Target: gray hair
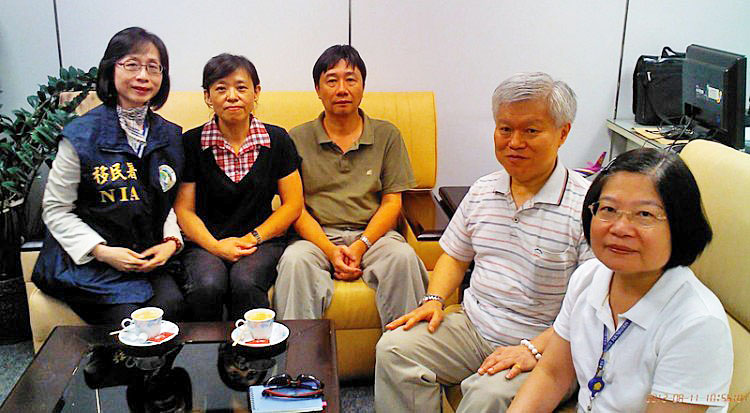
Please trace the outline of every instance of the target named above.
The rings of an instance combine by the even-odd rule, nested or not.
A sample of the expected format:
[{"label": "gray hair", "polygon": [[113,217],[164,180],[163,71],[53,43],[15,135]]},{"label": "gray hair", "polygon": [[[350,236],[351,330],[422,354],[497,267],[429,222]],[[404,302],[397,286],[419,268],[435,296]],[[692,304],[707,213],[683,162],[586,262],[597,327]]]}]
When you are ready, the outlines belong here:
[{"label": "gray hair", "polygon": [[500,105],[533,99],[544,99],[547,103],[550,114],[558,127],[568,123],[572,123],[575,117],[577,109],[576,95],[570,87],[563,81],[555,80],[547,74],[542,72],[529,72],[525,73],[518,73],[503,81],[495,90],[492,97],[492,108],[494,117],[497,117]]}]

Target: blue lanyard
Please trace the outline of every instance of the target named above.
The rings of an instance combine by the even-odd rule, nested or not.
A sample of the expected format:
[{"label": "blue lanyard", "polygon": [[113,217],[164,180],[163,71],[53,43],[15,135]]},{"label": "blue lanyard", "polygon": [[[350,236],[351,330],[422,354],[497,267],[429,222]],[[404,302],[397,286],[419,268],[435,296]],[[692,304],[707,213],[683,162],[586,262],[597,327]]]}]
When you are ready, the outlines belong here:
[{"label": "blue lanyard", "polygon": [[[630,325],[632,320],[626,320],[616,331],[612,337],[608,339],[608,334],[606,324],[603,328],[603,339],[602,354],[599,359],[596,372],[593,378],[588,383],[588,387],[591,392],[591,400],[601,391],[603,390],[605,383],[602,377],[602,372],[606,363],[605,359],[605,355]],[[591,404],[589,404],[588,410],[591,410]]]}]

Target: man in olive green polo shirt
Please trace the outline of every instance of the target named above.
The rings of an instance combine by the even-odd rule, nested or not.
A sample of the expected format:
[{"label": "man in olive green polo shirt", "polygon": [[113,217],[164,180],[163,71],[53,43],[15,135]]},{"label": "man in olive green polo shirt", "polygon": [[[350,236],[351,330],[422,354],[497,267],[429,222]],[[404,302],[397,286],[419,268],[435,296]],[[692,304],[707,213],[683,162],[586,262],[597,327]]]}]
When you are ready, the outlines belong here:
[{"label": "man in olive green polo shirt", "polygon": [[351,46],[339,45],[328,48],[314,65],[313,74],[316,91],[324,106],[324,111],[317,119],[295,127],[290,134],[302,159],[301,169],[306,208],[294,226],[301,238],[288,246],[278,264],[278,278],[275,285],[274,304],[279,319],[304,319],[321,318],[333,295],[333,279],[353,281],[361,277],[368,286],[376,290],[376,301],[382,325],[415,308],[425,292],[427,273],[424,265],[400,234],[393,230],[401,209],[401,192],[414,187],[415,181],[405,146],[398,129],[387,121],[371,119],[359,108],[364,88],[366,68],[357,51]]}]

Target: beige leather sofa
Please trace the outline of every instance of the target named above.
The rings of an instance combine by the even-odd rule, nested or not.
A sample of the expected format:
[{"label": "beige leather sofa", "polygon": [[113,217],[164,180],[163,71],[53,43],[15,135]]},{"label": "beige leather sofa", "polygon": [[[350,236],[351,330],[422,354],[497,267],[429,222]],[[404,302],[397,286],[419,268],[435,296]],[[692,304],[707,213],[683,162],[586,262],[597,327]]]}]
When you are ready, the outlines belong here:
[{"label": "beige leather sofa", "polygon": [[[426,264],[430,271],[441,251],[436,241],[447,219],[432,197],[430,190],[435,185],[436,165],[436,119],[433,93],[429,92],[412,92],[376,93],[369,92],[364,95],[362,107],[371,117],[389,120],[401,130],[412,162],[418,189],[404,196],[404,217],[399,226],[402,232]],[[339,375],[342,380],[373,377],[374,371],[375,345],[381,334],[379,318],[375,304],[375,293],[360,280],[356,282],[336,282],[332,304],[323,316],[334,321],[336,331]],[[67,305],[42,293],[29,280],[37,252],[24,252],[22,256],[35,350],[39,348],[56,325],[80,325],[85,324]],[[258,118],[265,122],[278,125],[287,129],[314,118],[322,111],[322,105],[314,92],[264,92],[260,96],[260,103],[256,111]],[[159,112],[167,119],[179,124],[186,130],[205,123],[212,114],[205,104],[202,91],[171,92],[168,102]],[[84,111],[96,105],[96,100],[86,100],[82,106]],[[457,302],[455,294],[451,301]]]},{"label": "beige leather sofa", "polygon": [[[714,142],[698,140],[688,144],[680,154],[696,178],[701,192],[704,208],[714,233],[713,241],[691,267],[700,280],[714,292],[721,301],[728,315],[733,340],[734,358],[733,376],[728,397],[730,404],[728,411],[733,413],[750,412],[750,243],[750,155],[738,151]],[[447,400],[453,408],[457,407],[461,397],[459,385],[446,389]],[[575,412],[575,402],[566,405],[557,411]]]}]

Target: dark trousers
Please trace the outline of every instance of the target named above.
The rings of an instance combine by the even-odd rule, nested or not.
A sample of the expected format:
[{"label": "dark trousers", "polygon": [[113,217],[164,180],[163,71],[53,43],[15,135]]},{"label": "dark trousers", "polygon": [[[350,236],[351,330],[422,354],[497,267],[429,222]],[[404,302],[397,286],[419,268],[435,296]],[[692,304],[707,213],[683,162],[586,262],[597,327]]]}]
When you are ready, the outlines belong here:
[{"label": "dark trousers", "polygon": [[234,263],[225,261],[200,247],[191,243],[187,245],[181,257],[188,284],[184,287],[189,317],[192,321],[216,321],[222,319],[223,307],[226,302],[230,319],[234,320],[242,318],[245,312],[254,308],[269,308],[268,291],[274,283],[277,276],[276,265],[286,246],[286,239],[273,239],[260,245],[254,253]]},{"label": "dark trousers", "polygon": [[99,304],[68,302],[71,309],[80,317],[89,324],[95,325],[102,324],[118,324],[138,308],[152,306],[161,308],[164,312],[163,319],[170,321],[183,321],[185,302],[182,294],[177,284],[171,275],[155,269],[151,274],[150,280],[154,293],[152,298],[143,303],[109,304]]}]

